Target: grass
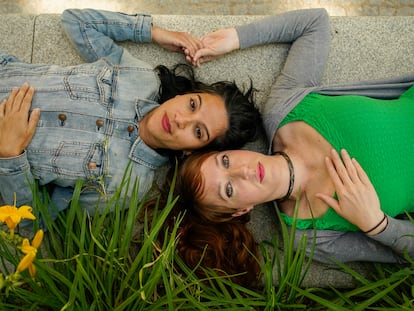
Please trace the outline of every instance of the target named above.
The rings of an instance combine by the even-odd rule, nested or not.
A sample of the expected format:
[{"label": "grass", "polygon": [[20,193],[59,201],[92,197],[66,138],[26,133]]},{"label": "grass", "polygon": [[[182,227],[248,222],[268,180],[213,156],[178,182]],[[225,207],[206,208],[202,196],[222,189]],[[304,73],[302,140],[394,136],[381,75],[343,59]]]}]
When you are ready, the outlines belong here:
[{"label": "grass", "polygon": [[[341,263],[337,263],[338,268],[352,276],[357,282],[356,287],[351,289],[319,288],[305,288],[300,286],[312,262],[305,256],[304,249],[307,241],[303,238],[297,251],[293,251],[293,232],[289,232],[283,223],[281,229],[282,239],[274,237],[260,247],[265,261],[261,264],[265,283],[260,290],[253,290],[233,284],[227,277],[219,277],[211,270],[204,279],[199,279],[175,254],[179,218],[171,234],[165,233],[162,225],[176,200],[171,195],[164,206],[157,206],[151,218],[137,197],[132,197],[130,202],[125,202],[122,188],[113,196],[104,212],[91,218],[80,207],[79,198],[83,184],[77,183],[70,207],[54,220],[47,217],[49,202],[46,194],[41,197],[34,191],[34,210],[43,215],[44,224],[47,229],[40,256],[35,262],[37,273],[33,280],[26,271],[19,282],[0,291],[0,310],[195,310],[290,310],[294,309],[313,310],[414,310],[414,261],[404,267],[376,265],[372,278],[368,279]],[[0,238],[0,265],[7,269],[6,260],[15,267],[19,260],[14,249],[4,239]],[[165,235],[162,246],[157,242],[159,235]],[[279,286],[274,286],[273,271],[275,271]],[[124,186],[137,189],[138,184]],[[284,251],[279,251],[281,239]],[[35,230],[40,225],[35,221]]]}]

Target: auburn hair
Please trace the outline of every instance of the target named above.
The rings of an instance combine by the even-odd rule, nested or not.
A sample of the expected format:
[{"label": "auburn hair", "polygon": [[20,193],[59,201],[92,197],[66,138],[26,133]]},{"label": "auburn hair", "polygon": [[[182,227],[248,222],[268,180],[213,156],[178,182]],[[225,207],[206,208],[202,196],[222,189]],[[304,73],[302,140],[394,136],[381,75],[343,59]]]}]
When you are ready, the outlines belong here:
[{"label": "auburn hair", "polygon": [[[203,218],[191,211],[186,210],[181,220],[178,232],[177,250],[177,254],[189,268],[193,269],[197,268],[195,271],[200,278],[206,277],[206,270],[212,270],[218,275],[229,276],[232,282],[251,288],[255,288],[259,285],[260,275],[261,267],[260,269],[258,246],[246,224],[249,220],[249,215],[238,216],[227,222],[215,223]],[[171,229],[175,226],[173,222],[180,217],[175,217],[183,208],[179,206],[175,206],[165,225]]]},{"label": "auburn hair", "polygon": [[[175,186],[175,193],[179,198],[163,225],[170,231],[174,228],[177,219],[181,219],[178,232],[177,254],[190,269],[198,268],[195,271],[199,277],[205,277],[207,270],[212,269],[219,275],[230,275],[232,281],[243,286],[252,288],[257,286],[260,282],[260,267],[258,246],[251,232],[246,225],[250,219],[250,215],[246,214],[238,217],[231,217],[232,211],[217,212],[213,207],[202,206],[196,203],[204,190],[204,180],[199,168],[204,161],[214,152],[192,154],[179,165]],[[171,169],[167,176],[163,191],[164,202],[172,186],[171,183],[175,170]]]},{"label": "auburn hair", "polygon": [[187,208],[192,210],[203,218],[205,218],[213,223],[218,222],[226,222],[231,220],[235,211],[232,209],[224,207],[212,206],[201,203],[204,192],[205,184],[203,175],[200,169],[201,165],[211,156],[218,153],[218,151],[212,151],[208,152],[196,152],[187,157],[180,165],[176,180],[176,192],[188,207]]}]

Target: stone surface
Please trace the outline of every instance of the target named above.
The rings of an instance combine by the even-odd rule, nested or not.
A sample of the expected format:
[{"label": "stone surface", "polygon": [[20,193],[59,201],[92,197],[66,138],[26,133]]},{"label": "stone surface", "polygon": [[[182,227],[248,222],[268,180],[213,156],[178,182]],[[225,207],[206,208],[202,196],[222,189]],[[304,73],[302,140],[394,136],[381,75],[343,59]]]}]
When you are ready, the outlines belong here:
[{"label": "stone surface", "polygon": [[[395,76],[412,71],[414,67],[414,17],[399,16],[397,17],[331,17],[332,45],[323,83],[340,83],[355,80],[372,79]],[[83,61],[73,48],[63,33],[59,23],[59,14],[42,14],[37,16],[33,15],[0,15],[0,28],[1,34],[0,49],[16,55],[26,61],[37,63],[50,63],[60,65],[78,64]],[[199,78],[208,82],[223,80],[234,80],[240,85],[248,85],[250,77],[255,87],[260,91],[257,97],[258,105],[262,104],[274,79],[280,71],[289,48],[288,44],[273,44],[235,52],[218,60],[201,66],[196,71]],[[259,18],[258,16],[154,15],[154,23],[159,26],[182,31],[188,31],[197,37],[218,28],[244,23]],[[304,286],[321,286],[350,287],[354,284],[350,276],[314,262],[304,281]],[[145,60],[153,65],[162,64],[169,66],[178,62],[184,62],[184,56],[163,50],[152,44],[144,44],[122,43],[132,54]],[[256,209],[252,215],[251,227],[258,241],[267,240],[277,229],[277,220],[272,209],[266,205]],[[369,275],[369,264],[355,263],[352,267],[364,274]],[[263,140],[247,147],[260,151],[265,151]]]},{"label": "stone surface", "polygon": [[24,13],[29,14],[52,13],[60,13],[67,8],[92,8],[126,12],[130,13],[141,12],[152,14],[209,15],[257,15],[274,14],[289,10],[308,8],[325,7],[332,16],[374,16],[383,15],[387,16],[408,15],[414,15],[414,2],[410,0],[339,0],[335,1],[331,0],[292,0],[286,1],[264,0],[147,0],[67,0],[63,1],[49,0],[0,0],[0,13]]}]

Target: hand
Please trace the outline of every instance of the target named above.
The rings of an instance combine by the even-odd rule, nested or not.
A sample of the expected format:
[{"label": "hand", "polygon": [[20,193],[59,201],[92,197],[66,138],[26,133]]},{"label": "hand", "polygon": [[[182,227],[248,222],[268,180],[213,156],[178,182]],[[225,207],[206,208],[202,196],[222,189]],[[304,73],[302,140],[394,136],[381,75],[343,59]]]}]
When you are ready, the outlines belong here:
[{"label": "hand", "polygon": [[[380,204],[378,196],[373,186],[365,172],[355,159],[351,159],[348,153],[344,150],[341,151],[343,162],[336,150],[332,150],[331,158],[327,157],[325,161],[328,172],[333,182],[338,197],[338,201],[329,195],[319,193],[315,195],[330,206],[341,216],[358,227],[363,231],[367,231],[375,227],[383,219],[384,215],[380,208]],[[375,234],[384,228],[381,226],[369,234]],[[385,221],[382,225],[386,225]]]},{"label": "hand", "polygon": [[198,50],[193,58],[193,65],[198,66],[202,63],[212,60],[222,55],[230,52],[234,50],[239,48],[239,40],[237,32],[235,28],[224,28],[226,29],[221,29],[206,35],[202,37],[203,47]]},{"label": "hand", "polygon": [[40,117],[40,109],[35,109],[30,113],[31,102],[34,94],[34,88],[29,86],[28,84],[24,84],[21,88],[14,88],[8,98],[2,101],[0,105],[0,157],[4,158],[17,156],[21,154],[30,142],[35,132],[38,121]]},{"label": "hand", "polygon": [[189,58],[192,60],[197,50],[201,48],[202,44],[200,40],[192,37],[191,35],[185,32],[179,32],[167,30],[154,26],[152,28],[152,38],[154,42],[155,42],[164,48],[170,50],[174,52],[181,52],[185,54]]}]

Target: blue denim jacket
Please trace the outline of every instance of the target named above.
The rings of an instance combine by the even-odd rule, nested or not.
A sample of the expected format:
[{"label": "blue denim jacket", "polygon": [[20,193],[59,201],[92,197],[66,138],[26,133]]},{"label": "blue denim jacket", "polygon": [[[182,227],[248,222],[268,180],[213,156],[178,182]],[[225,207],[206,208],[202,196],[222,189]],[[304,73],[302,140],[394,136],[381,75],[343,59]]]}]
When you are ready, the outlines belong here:
[{"label": "blue denim jacket", "polygon": [[128,40],[136,42],[151,42],[151,17],[147,15],[131,15],[87,9],[88,10],[67,10],[62,15],[62,26],[80,54],[90,62],[76,66],[67,67],[27,64],[11,56],[0,52],[0,99],[6,98],[12,89],[27,82],[35,88],[35,94],[31,108],[41,107],[41,117],[33,139],[24,153],[17,157],[0,159],[0,193],[6,204],[13,204],[13,194],[16,193],[17,206],[32,203],[32,195],[29,183],[37,179],[40,185],[52,184],[56,185],[52,198],[54,205],[60,210],[65,209],[72,195],[74,185],[78,179],[86,180],[86,184],[80,198],[82,206],[92,214],[98,203],[101,208],[105,205],[105,199],[110,197],[121,183],[127,165],[130,161],[132,182],[138,178],[140,199],[146,193],[152,184],[155,170],[167,162],[167,158],[149,147],[139,138],[139,122],[148,112],[156,107],[160,82],[157,75],[149,64],[133,57],[124,49],[114,42]]}]

